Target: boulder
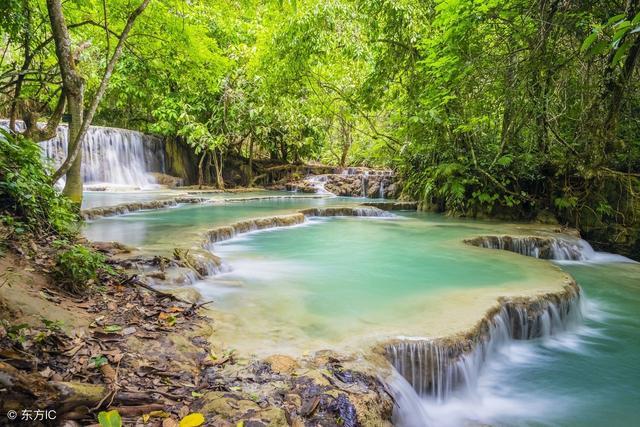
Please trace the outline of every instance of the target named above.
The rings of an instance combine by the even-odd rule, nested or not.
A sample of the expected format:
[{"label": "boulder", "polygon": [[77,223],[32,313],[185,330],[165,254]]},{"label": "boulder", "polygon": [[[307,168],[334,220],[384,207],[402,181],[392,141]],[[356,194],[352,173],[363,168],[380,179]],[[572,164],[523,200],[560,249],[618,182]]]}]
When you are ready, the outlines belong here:
[{"label": "boulder", "polygon": [[266,358],[265,362],[269,364],[272,370],[277,373],[290,374],[300,367],[297,361],[290,356],[282,355],[273,355]]}]

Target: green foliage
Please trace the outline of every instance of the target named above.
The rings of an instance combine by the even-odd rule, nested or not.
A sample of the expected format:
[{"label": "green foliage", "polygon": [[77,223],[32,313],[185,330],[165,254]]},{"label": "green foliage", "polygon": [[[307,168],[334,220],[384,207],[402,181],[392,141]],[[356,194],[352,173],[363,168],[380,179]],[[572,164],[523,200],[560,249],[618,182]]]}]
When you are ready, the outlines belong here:
[{"label": "green foliage", "polygon": [[16,233],[20,233],[28,230],[35,233],[47,234],[52,233],[64,236],[70,236],[76,232],[77,217],[69,201],[58,193],[50,184],[50,169],[41,162],[41,151],[38,145],[29,140],[14,136],[0,128],[0,210],[0,219]]},{"label": "green foliage", "polygon": [[98,421],[101,427],[122,427],[122,420],[120,415],[117,410],[112,410],[110,411],[101,411],[98,415]]},{"label": "green foliage", "polygon": [[98,252],[95,252],[80,244],[70,244],[65,241],[54,242],[59,249],[56,255],[56,268],[54,274],[59,284],[72,292],[77,293],[83,292],[96,283],[97,279],[103,275],[111,275],[115,273],[112,267],[107,264],[105,256]]},{"label": "green foliage", "polygon": [[108,364],[108,361],[106,357],[102,355],[98,355],[96,356],[92,356],[90,359],[90,363],[93,367],[97,369],[104,365]]},{"label": "green foliage", "polygon": [[[187,3],[170,0],[152,3],[137,22],[99,112],[97,122],[148,131],[183,140],[198,154],[201,174],[214,168],[220,176],[225,159],[247,165],[302,162],[395,167],[403,179],[405,197],[423,200],[435,209],[467,214],[497,214],[531,218],[538,209],[549,209],[575,225],[586,216],[590,221],[637,222],[640,119],[640,86],[638,80],[640,17],[638,11],[619,2],[555,2],[515,0],[373,0],[221,1],[201,0]],[[11,82],[21,63],[21,54],[47,40],[48,19],[41,9],[32,6],[29,20],[24,8],[35,2],[9,1],[10,15],[0,19],[8,36],[7,60],[0,63],[0,82]],[[91,40],[91,45],[80,51],[79,66],[87,82],[88,94],[95,90],[110,42],[101,26],[84,25],[72,28],[74,41]],[[26,79],[22,98],[50,113],[55,85]],[[65,2],[69,22],[103,21],[102,8],[91,2]],[[34,59],[31,69],[54,69],[52,44],[45,44]],[[130,8],[128,0],[107,0],[108,18],[120,23]],[[17,231],[25,227],[23,217],[11,217]]]}]

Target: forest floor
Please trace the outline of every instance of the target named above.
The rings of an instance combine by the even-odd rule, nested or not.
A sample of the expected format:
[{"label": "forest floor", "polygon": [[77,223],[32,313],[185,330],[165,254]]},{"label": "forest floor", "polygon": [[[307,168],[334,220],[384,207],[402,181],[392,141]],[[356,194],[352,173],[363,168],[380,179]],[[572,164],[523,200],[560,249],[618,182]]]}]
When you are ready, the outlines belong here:
[{"label": "forest floor", "polygon": [[[51,275],[56,248],[49,241],[23,240],[10,242],[0,256],[0,425],[96,425],[100,411],[118,410],[124,425],[178,426],[180,420],[201,418],[201,423],[183,425],[238,426],[327,426],[388,425],[393,403],[381,382],[373,374],[354,371],[355,361],[338,359],[333,353],[319,352],[301,361],[277,354],[263,360],[237,357],[232,350],[222,351],[215,345],[211,319],[207,317],[204,306],[183,301],[174,296],[153,290],[124,272],[94,285],[94,291],[81,296],[69,294],[56,284]],[[56,411],[43,416],[56,416],[55,421],[40,418],[42,409]],[[13,423],[4,415],[15,410],[18,418]],[[109,261],[117,268],[118,261],[113,258]]]}]

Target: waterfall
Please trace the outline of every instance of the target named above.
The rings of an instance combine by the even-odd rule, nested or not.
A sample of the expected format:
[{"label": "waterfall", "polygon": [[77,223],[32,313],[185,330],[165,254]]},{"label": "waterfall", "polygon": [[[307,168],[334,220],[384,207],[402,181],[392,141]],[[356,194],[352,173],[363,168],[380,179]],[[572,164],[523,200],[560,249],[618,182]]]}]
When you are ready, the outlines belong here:
[{"label": "waterfall", "polygon": [[618,255],[601,252],[596,252],[588,242],[582,239],[575,239],[560,237],[525,236],[482,236],[465,240],[465,243],[484,248],[505,250],[537,258],[564,261],[616,262],[635,262],[628,258]]},{"label": "waterfall", "polygon": [[367,196],[368,178],[368,171],[364,171],[361,176],[362,196],[364,198],[368,197]]},{"label": "waterfall", "polygon": [[384,199],[384,179],[381,179],[380,182],[379,198]]},{"label": "waterfall", "polygon": [[[95,126],[91,126],[88,130],[83,142],[82,153],[83,158],[82,173],[84,184],[97,185],[137,187],[141,188],[156,185],[156,180],[150,172],[165,172],[165,158],[163,141],[159,138],[130,130]],[[58,127],[57,136],[50,140],[41,142],[43,156],[52,160],[54,167],[59,166],[65,159],[68,147],[68,126],[63,124]],[[24,122],[17,122],[18,131],[24,130]],[[0,125],[7,127],[8,120],[1,120]]]},{"label": "waterfall", "polygon": [[310,183],[313,188],[315,188],[317,194],[333,194],[325,189],[325,185],[327,181],[327,175],[313,175],[306,178],[305,180]]},{"label": "waterfall", "polygon": [[[515,340],[524,340],[547,337],[581,324],[583,318],[582,301],[579,288],[570,288],[562,295],[551,295],[529,302],[506,302],[496,314],[481,323],[471,338],[457,338],[436,340],[418,339],[402,339],[386,346],[386,355],[398,375],[391,377],[391,388],[397,391],[398,400],[408,402],[404,408],[399,408],[397,416],[404,418],[415,404],[410,403],[421,398],[428,398],[440,402],[445,401],[453,392],[472,394],[477,385],[484,361],[502,347]],[[406,384],[410,385],[416,395],[407,390]]]},{"label": "waterfall", "polygon": [[375,207],[367,206],[345,207],[341,207],[336,207],[309,208],[298,211],[308,217],[335,217],[346,216],[369,217],[395,217],[395,215],[391,213]]}]

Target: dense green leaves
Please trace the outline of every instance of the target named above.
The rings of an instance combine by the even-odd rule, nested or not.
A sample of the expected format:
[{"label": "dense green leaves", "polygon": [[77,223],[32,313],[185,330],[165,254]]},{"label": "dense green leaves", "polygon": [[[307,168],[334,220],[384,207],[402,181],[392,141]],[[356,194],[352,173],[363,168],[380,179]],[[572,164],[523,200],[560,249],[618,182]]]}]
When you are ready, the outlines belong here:
[{"label": "dense green leaves", "polygon": [[14,232],[19,233],[28,230],[38,234],[54,233],[65,236],[73,234],[76,230],[75,224],[77,217],[67,199],[59,195],[49,182],[49,167],[42,162],[40,147],[31,141],[16,137],[0,128],[0,220],[10,227]]},{"label": "dense green leaves", "polygon": [[[135,128],[187,141],[197,155],[201,171],[214,169],[219,176],[227,158],[250,170],[245,184],[251,184],[252,165],[310,161],[346,165],[394,166],[405,181],[405,196],[422,200],[433,208],[474,215],[491,213],[527,217],[542,209],[552,209],[567,221],[632,223],[637,220],[638,173],[640,169],[638,55],[640,48],[640,12],[636,2],[573,2],[509,0],[374,0],[224,1],[199,0],[186,3],[172,0],[153,3],[137,23],[98,116],[99,123]],[[70,23],[93,22],[72,28],[79,63],[92,92],[112,41],[101,22],[116,23],[108,28],[117,33],[128,8],[127,0],[109,0],[106,18],[100,1],[65,2]],[[0,69],[6,90],[5,99],[10,100],[21,58],[46,40],[46,14],[42,14],[42,2],[8,2],[14,21],[1,20],[8,48]],[[43,116],[50,112],[55,99],[57,74],[50,45],[44,44],[30,66],[39,78],[26,80],[20,99],[39,106]]]}]

